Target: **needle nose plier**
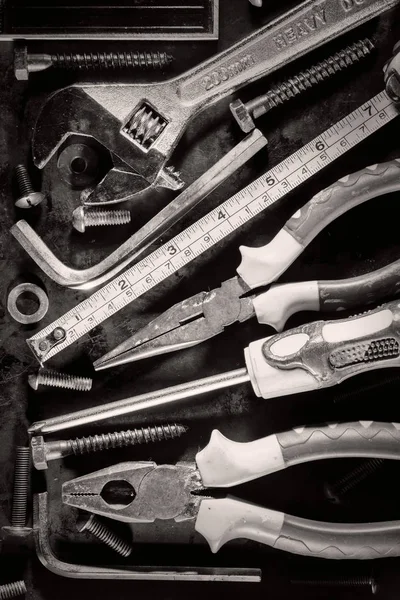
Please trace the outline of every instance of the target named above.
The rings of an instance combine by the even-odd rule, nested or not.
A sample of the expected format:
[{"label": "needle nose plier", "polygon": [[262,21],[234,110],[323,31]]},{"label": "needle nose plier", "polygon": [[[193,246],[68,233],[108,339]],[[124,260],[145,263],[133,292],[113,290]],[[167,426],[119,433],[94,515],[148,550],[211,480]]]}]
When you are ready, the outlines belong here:
[{"label": "needle nose plier", "polygon": [[174,465],[158,465],[153,462],[126,462],[75,479],[62,485],[62,499],[65,504],[121,521],[132,523],[151,523],[158,519],[180,521],[195,520],[195,530],[206,538],[213,552],[217,552],[227,541],[237,538],[246,538],[283,550],[302,555],[333,559],[372,559],[400,555],[400,521],[353,524],[319,522],[288,515],[230,497],[216,498],[202,496],[205,488],[226,488],[250,481],[297,464],[315,460],[346,457],[373,457],[400,460],[400,424],[369,422],[357,422],[321,427],[302,428],[268,436],[252,442],[238,443],[230,440],[214,429],[208,445],[196,455],[195,463],[178,463]]},{"label": "needle nose plier", "polygon": [[268,290],[258,294],[254,290],[259,287],[269,285],[281,276],[319,233],[330,223],[350,209],[377,196],[400,190],[400,160],[396,160],[369,167],[341,179],[315,196],[289,219],[285,225],[270,243],[260,248],[241,247],[242,261],[237,270],[238,275],[222,283],[220,287],[208,292],[201,292],[175,305],[94,363],[95,370],[99,370],[193,346],[213,337],[235,322],[243,322],[255,315],[260,323],[270,325],[280,332],[289,317],[296,312],[306,310],[326,312],[359,307],[397,296],[400,290],[400,260],[373,272],[357,277],[336,281],[311,281],[269,286]]}]

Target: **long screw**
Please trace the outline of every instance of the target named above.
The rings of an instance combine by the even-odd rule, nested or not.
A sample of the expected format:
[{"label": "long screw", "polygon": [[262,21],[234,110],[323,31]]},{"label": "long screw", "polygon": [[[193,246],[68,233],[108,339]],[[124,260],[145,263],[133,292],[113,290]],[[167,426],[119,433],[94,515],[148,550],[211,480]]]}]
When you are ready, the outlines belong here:
[{"label": "long screw", "polygon": [[61,388],[79,391],[90,391],[92,387],[92,379],[87,377],[82,377],[50,370],[41,369],[36,373],[28,376],[28,384],[35,390],[37,390],[39,385]]},{"label": "long screw", "polygon": [[26,526],[27,516],[27,508],[29,487],[30,471],[30,448],[18,446],[16,452],[16,457],[14,477],[14,482],[13,501],[11,523],[13,528],[23,528]]},{"label": "long screw", "polygon": [[124,225],[131,222],[131,214],[129,210],[116,210],[88,209],[82,206],[78,206],[73,212],[72,223],[74,228],[79,232],[83,233],[87,227]]},{"label": "long screw", "polygon": [[361,463],[355,468],[333,483],[327,483],[324,487],[325,494],[329,500],[335,503],[340,503],[341,498],[378,470],[383,465],[384,461],[383,459],[370,459]]},{"label": "long screw", "polygon": [[16,206],[20,208],[28,208],[36,206],[42,202],[45,197],[43,193],[39,192],[35,192],[27,171],[25,167],[21,164],[16,166],[15,171],[17,181],[20,194],[15,203]]},{"label": "long screw", "polygon": [[27,594],[27,590],[24,580],[18,581],[3,585],[0,586],[0,600],[6,600]]},{"label": "long screw", "polygon": [[119,448],[168,440],[181,437],[188,430],[185,426],[178,424],[166,424],[157,426],[136,429],[66,440],[45,442],[42,436],[33,437],[31,441],[32,454],[34,466],[39,470],[47,469],[48,465],[48,461],[55,460],[71,455],[81,455],[115,448]]},{"label": "long screw", "polygon": [[290,583],[294,585],[301,585],[313,587],[350,587],[354,588],[369,587],[372,594],[377,593],[378,587],[375,578],[369,575],[361,575],[359,576],[346,576],[332,577],[324,579],[291,579]]},{"label": "long screw", "polygon": [[278,84],[266,93],[244,104],[238,99],[231,103],[230,108],[234,117],[243,131],[248,132],[255,128],[254,120],[281,104],[296,96],[347,68],[369,55],[374,48],[372,41],[366,38],[347,47],[324,60],[299,73],[286,81]]},{"label": "long screw", "polygon": [[90,515],[87,521],[82,525],[78,527],[80,532],[88,531],[105,544],[117,553],[125,558],[127,558],[132,552],[132,545],[127,542],[108,528],[108,527],[97,519],[95,515]]},{"label": "long screw", "polygon": [[30,73],[46,70],[51,67],[62,69],[88,70],[132,69],[137,70],[160,69],[166,67],[172,63],[174,57],[164,52],[149,52],[139,51],[117,52],[92,52],[56,53],[52,54],[48,53],[40,54],[28,53],[27,46],[15,48],[14,57],[14,67],[15,75],[18,80],[28,80]]}]

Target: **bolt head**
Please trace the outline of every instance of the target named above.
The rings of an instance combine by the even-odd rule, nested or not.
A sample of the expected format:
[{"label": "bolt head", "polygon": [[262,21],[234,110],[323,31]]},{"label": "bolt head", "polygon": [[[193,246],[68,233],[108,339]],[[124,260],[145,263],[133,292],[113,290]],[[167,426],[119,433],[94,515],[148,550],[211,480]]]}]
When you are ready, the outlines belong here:
[{"label": "bolt head", "polygon": [[46,448],[44,438],[41,436],[36,436],[31,439],[32,462],[37,470],[47,470],[48,466],[46,454]]},{"label": "bolt head", "polygon": [[22,81],[27,81],[29,78],[28,60],[28,56],[27,47],[20,47],[15,49],[14,54],[14,70],[16,79]]},{"label": "bolt head", "polygon": [[22,197],[18,198],[15,204],[18,208],[30,208],[38,205],[45,199],[45,195],[40,192],[32,192],[32,193]]},{"label": "bolt head", "polygon": [[85,232],[85,215],[84,208],[83,206],[79,206],[73,211],[72,218],[72,224],[74,228],[78,231],[82,233]]},{"label": "bolt head", "polygon": [[255,129],[255,124],[250,113],[243,102],[239,98],[230,104],[230,109],[232,114],[243,132],[248,133]]}]

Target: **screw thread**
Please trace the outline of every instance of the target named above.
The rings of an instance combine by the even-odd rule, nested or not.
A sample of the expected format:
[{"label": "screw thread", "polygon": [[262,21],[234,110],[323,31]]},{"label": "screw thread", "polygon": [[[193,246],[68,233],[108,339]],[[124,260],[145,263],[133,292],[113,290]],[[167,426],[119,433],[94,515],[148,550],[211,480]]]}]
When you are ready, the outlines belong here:
[{"label": "screw thread", "polygon": [[383,465],[384,461],[383,459],[375,459],[375,458],[363,462],[351,471],[332,484],[329,484],[325,486],[326,493],[329,498],[334,501],[338,501],[338,499],[346,494],[379,469]]},{"label": "screw thread", "polygon": [[21,164],[16,166],[15,171],[17,181],[20,192],[22,196],[28,195],[34,192],[34,190],[27,171],[25,167]]},{"label": "screw thread", "polygon": [[41,385],[66,389],[80,391],[90,391],[92,387],[92,379],[87,377],[82,377],[64,373],[60,373],[52,370],[40,370],[36,376],[36,381],[37,385]]},{"label": "screw thread", "polygon": [[85,210],[84,215],[84,224],[89,227],[92,226],[121,225],[130,223],[131,219],[131,214],[129,210],[98,210],[94,209],[89,211]]},{"label": "screw thread", "polygon": [[53,66],[60,68],[78,69],[82,70],[101,69],[120,69],[124,68],[139,69],[160,69],[170,64],[174,60],[172,56],[164,52],[147,52],[131,51],[129,52],[100,52],[78,53],[59,53],[51,55]]},{"label": "screw thread", "polygon": [[92,515],[87,522],[82,530],[86,530],[93,534],[97,538],[117,553],[126,558],[132,553],[132,545],[123,540],[102,523],[93,515]]},{"label": "screw thread", "polygon": [[30,467],[30,448],[22,447],[17,447],[14,478],[14,482],[13,501],[11,523],[13,527],[21,528],[26,527],[28,494],[29,489]]},{"label": "screw thread", "polygon": [[357,576],[344,576],[335,578],[323,579],[292,579],[291,584],[302,585],[320,587],[355,587],[368,586],[375,587],[375,581],[372,576],[364,575],[359,575]]},{"label": "screw thread", "polygon": [[349,46],[317,64],[289,79],[277,85],[255,102],[253,107],[255,119],[263,114],[325,80],[356,63],[361,59],[369,55],[374,48],[372,41],[366,38]]},{"label": "screw thread", "polygon": [[75,455],[106,450],[112,448],[118,448],[178,438],[187,431],[185,426],[173,424],[164,425],[137,429],[85,437],[73,439],[68,441],[71,450]]},{"label": "screw thread", "polygon": [[24,581],[20,580],[15,582],[3,585],[0,586],[0,600],[7,600],[19,596],[26,594],[27,592],[26,586]]}]

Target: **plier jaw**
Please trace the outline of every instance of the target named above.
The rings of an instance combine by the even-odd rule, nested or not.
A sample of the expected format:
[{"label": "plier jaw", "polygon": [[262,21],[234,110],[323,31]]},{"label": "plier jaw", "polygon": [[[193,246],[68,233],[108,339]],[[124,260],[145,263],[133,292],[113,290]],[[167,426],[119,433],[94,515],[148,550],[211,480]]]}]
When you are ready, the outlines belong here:
[{"label": "plier jaw", "polygon": [[111,351],[93,363],[96,371],[158,355],[191,347],[209,339],[220,333],[228,326],[237,321],[242,322],[254,316],[253,296],[243,297],[250,289],[240,277],[235,277],[222,283],[220,287],[208,292],[201,292],[173,306]]},{"label": "plier jaw", "polygon": [[107,517],[131,523],[151,523],[157,519],[181,521],[196,518],[202,497],[195,494],[203,489],[200,475],[194,463],[179,463],[175,465],[157,465],[153,462],[127,462],[110,467],[88,475],[77,478],[64,484],[62,488],[62,500],[64,504]]}]

